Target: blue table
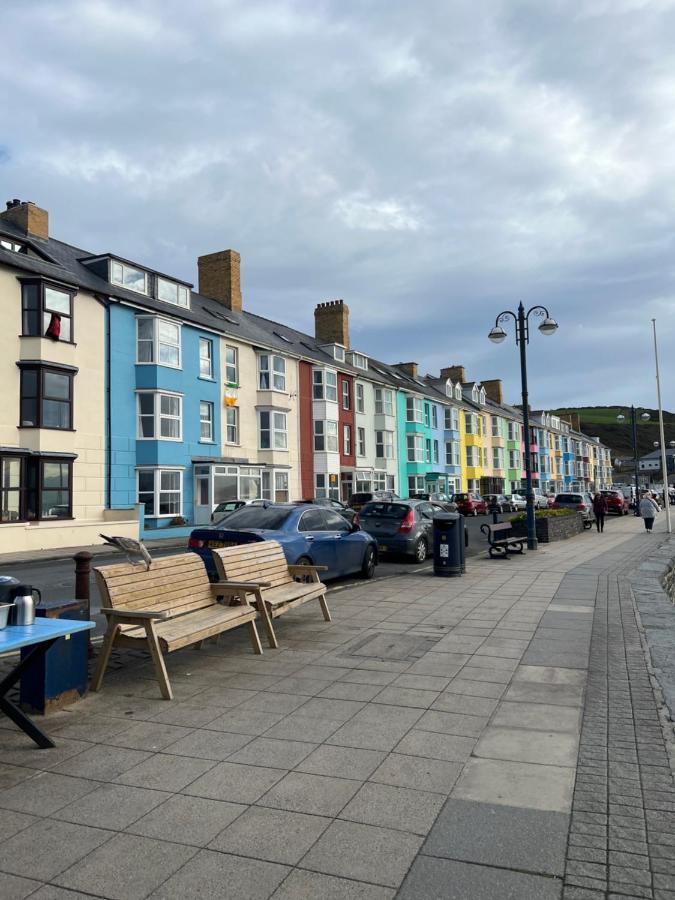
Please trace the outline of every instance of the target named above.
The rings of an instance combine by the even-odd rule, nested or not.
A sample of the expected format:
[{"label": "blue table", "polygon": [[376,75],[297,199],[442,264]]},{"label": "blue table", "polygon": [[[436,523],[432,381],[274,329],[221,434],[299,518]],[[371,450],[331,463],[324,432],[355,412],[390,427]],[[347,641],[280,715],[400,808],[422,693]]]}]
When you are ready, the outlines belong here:
[{"label": "blue table", "polygon": [[14,703],[6,696],[27,670],[38,661],[58,639],[74,633],[89,630],[95,627],[95,622],[59,619],[37,618],[32,626],[10,626],[0,631],[0,653],[16,651],[28,646],[32,647],[31,652],[24,656],[9,674],[0,681],[0,708],[10,719],[42,748],[55,747],[54,742]]}]

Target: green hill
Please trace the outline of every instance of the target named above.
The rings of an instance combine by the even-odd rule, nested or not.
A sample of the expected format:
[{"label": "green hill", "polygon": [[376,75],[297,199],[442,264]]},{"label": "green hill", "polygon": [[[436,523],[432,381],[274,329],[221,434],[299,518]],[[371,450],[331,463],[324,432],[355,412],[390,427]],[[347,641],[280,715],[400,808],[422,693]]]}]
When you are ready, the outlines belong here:
[{"label": "green hill", "polygon": [[[612,450],[612,458],[631,458],[633,453],[630,420],[630,407],[620,406],[600,406],[596,407],[569,407],[550,411],[563,418],[575,420],[578,416],[579,429],[590,436],[596,436]],[[642,456],[654,450],[654,442],[660,441],[658,418],[658,410],[639,408],[637,414],[638,455]],[[666,442],[675,441],[675,414],[664,410],[664,429]],[[643,412],[650,413],[650,419],[645,422],[640,417]],[[619,414],[623,414],[626,418],[621,424],[616,420]]]}]

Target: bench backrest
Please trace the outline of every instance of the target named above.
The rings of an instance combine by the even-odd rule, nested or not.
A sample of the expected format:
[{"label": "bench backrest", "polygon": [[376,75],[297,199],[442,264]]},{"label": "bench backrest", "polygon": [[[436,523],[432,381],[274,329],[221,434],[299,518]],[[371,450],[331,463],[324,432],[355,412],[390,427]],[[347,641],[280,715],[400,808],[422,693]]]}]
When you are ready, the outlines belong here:
[{"label": "bench backrest", "polygon": [[274,587],[290,583],[294,581],[288,570],[288,564],[281,545],[276,541],[259,541],[222,549],[212,549],[219,580],[244,582],[261,581],[268,582]]},{"label": "bench backrest", "polygon": [[150,569],[146,570],[144,565],[134,565],[129,562],[94,568],[103,606],[118,609],[139,609],[168,613],[170,617],[212,605],[216,602],[204,565],[200,557],[191,552],[153,559]]},{"label": "bench backrest", "polygon": [[511,530],[512,526],[509,522],[504,523],[488,524],[490,529],[493,534]]}]

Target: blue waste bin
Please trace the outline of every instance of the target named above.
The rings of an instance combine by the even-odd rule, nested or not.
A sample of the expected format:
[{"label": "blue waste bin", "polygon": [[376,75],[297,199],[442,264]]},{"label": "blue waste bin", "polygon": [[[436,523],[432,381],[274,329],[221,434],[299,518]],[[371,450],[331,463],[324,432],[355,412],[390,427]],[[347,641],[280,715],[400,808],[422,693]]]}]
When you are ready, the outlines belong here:
[{"label": "blue waste bin", "polygon": [[434,515],[433,522],[433,556],[434,576],[447,577],[461,576],[465,569],[465,537],[464,516],[455,512],[439,512]]},{"label": "blue waste bin", "polygon": [[[80,632],[58,641],[21,677],[20,692],[20,703],[26,710],[44,714],[61,708],[75,701],[86,693],[88,681],[88,654],[89,632]],[[43,600],[36,608],[36,617],[85,621],[89,619],[86,600]],[[22,658],[34,648],[29,647],[22,650]]]}]

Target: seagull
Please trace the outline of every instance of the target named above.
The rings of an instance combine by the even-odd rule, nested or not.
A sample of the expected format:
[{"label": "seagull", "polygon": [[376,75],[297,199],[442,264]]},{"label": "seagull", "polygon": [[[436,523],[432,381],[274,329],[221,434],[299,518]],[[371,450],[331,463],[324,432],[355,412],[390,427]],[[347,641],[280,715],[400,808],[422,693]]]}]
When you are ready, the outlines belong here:
[{"label": "seagull", "polygon": [[147,549],[143,543],[123,536],[115,536],[109,537],[103,534],[98,535],[108,544],[126,555],[130,563],[134,565],[145,563],[146,571],[151,567],[152,559]]}]

